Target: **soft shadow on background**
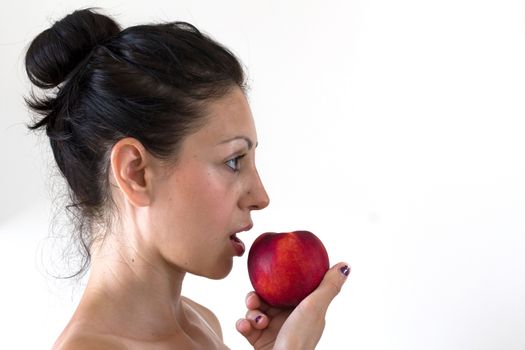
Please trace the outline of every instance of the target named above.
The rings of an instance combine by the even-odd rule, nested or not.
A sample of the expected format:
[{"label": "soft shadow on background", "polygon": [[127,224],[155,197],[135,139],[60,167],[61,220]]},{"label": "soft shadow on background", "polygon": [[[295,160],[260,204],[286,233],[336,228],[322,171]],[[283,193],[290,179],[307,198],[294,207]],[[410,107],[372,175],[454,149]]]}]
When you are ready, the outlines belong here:
[{"label": "soft shadow on background", "polygon": [[[346,260],[353,266],[351,277],[329,311],[326,330],[318,349],[379,349],[516,350],[525,348],[525,180],[525,31],[523,2],[507,0],[450,0],[427,2],[413,0],[297,1],[147,1],[47,1],[19,1],[5,6],[0,14],[0,86],[2,99],[0,126],[2,197],[0,216],[0,305],[1,349],[48,349],[69,318],[82,290],[82,282],[56,280],[47,273],[68,271],[60,255],[63,242],[49,238],[53,203],[61,203],[52,189],[61,187],[54,173],[46,138],[30,134],[24,125],[30,121],[23,100],[29,89],[23,66],[24,51],[32,37],[77,7],[99,6],[125,26],[152,21],[187,20],[232,49],[247,66],[251,86],[250,99],[259,132],[258,167],[272,201],[269,208],[254,215],[255,229],[242,237],[248,246],[260,232],[308,229],[318,234],[326,244],[332,262]],[[225,341],[233,349],[249,348],[233,325],[244,313],[244,295],[250,290],[245,257],[236,260],[232,274],[221,282],[189,277],[184,292],[214,310],[222,323]]]}]

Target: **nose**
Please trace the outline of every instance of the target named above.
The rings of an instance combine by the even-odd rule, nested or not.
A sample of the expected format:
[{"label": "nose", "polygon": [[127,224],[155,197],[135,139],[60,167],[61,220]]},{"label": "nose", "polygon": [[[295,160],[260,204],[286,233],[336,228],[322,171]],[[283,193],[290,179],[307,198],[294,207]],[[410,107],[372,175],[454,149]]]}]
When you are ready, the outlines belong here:
[{"label": "nose", "polygon": [[255,169],[251,184],[248,188],[246,195],[244,199],[244,206],[251,210],[259,210],[263,209],[269,205],[270,200],[258,173]]}]

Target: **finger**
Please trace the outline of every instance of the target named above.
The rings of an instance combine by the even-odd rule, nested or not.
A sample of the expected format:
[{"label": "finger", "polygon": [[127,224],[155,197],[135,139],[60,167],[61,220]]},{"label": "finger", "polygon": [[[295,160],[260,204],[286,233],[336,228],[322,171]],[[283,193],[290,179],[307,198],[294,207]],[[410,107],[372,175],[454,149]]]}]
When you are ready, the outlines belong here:
[{"label": "finger", "polygon": [[262,330],[269,326],[269,317],[259,310],[248,310],[245,317],[250,323],[253,328]]},{"label": "finger", "polygon": [[261,334],[261,331],[257,329],[253,328],[250,321],[246,319],[239,319],[236,323],[236,328],[238,332],[244,336],[251,345],[254,345],[256,341],[257,341]]},{"label": "finger", "polygon": [[284,310],[276,308],[270,306],[266,303],[258,296],[256,292],[252,291],[247,294],[245,301],[246,307],[250,310],[259,310],[261,311],[271,318],[277,314],[281,313]]},{"label": "finger", "polygon": [[329,303],[339,294],[343,285],[346,281],[351,269],[349,265],[345,263],[338,263],[331,268],[325,275],[320,285],[317,289],[319,293],[326,302]]},{"label": "finger", "polygon": [[269,313],[267,312],[272,309],[272,308],[261,299],[256,292],[253,291],[249,293],[248,294],[245,301],[246,305],[246,306],[249,310],[253,310],[258,309],[265,313]]},{"label": "finger", "polygon": [[245,301],[246,307],[250,310],[257,309],[261,307],[262,306],[262,302],[260,298],[256,293],[257,292],[252,291],[247,294]]},{"label": "finger", "polygon": [[310,301],[315,301],[315,304],[322,310],[326,311],[326,310],[333,299],[338,295],[350,272],[350,268],[348,264],[344,263],[338,263],[328,270],[318,288],[313,292],[311,296]]}]

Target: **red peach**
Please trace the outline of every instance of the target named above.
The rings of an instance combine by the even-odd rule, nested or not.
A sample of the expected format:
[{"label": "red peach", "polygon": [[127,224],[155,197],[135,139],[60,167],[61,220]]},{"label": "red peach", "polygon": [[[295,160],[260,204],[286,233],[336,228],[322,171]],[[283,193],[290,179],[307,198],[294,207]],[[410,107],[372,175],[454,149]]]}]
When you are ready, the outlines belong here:
[{"label": "red peach", "polygon": [[248,257],[248,271],[251,283],[256,292],[263,301],[272,306],[282,308],[295,307],[319,285],[329,268],[329,259],[325,247],[319,238],[309,231],[293,231],[295,232],[275,233],[270,232],[261,234],[253,243],[250,249]]}]

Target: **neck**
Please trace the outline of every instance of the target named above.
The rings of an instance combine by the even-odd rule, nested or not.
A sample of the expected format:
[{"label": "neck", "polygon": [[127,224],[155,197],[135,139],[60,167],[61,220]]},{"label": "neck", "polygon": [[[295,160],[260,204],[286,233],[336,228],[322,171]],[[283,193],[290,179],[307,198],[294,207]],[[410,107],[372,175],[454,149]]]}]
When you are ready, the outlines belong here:
[{"label": "neck", "polygon": [[107,324],[100,324],[101,328],[123,336],[131,335],[136,339],[150,340],[167,338],[184,329],[187,322],[181,303],[181,290],[185,272],[177,269],[162,259],[159,254],[147,251],[147,245],[142,242],[119,242],[114,238],[119,234],[111,234],[97,250],[93,255],[90,275],[81,304],[86,306],[85,311],[96,313],[98,319],[107,320]]}]

